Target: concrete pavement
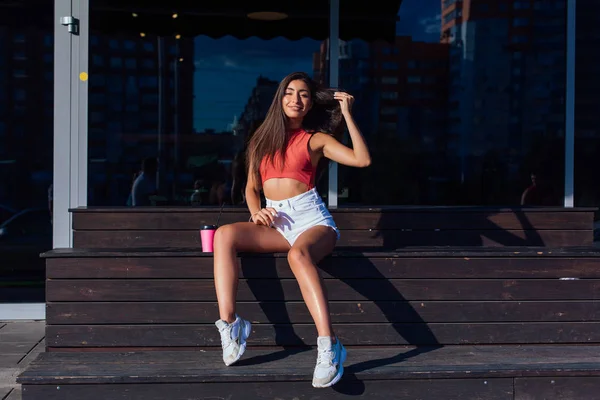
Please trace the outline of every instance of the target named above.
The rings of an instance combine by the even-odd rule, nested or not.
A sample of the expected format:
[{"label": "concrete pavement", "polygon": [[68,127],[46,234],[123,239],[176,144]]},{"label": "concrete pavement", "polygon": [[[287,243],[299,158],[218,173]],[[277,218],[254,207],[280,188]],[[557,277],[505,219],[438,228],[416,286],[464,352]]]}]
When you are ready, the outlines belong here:
[{"label": "concrete pavement", "polygon": [[36,358],[39,353],[44,351],[45,344],[44,335],[45,321],[0,321],[0,400],[21,400],[21,390],[15,381],[16,377],[26,368],[28,364]]}]

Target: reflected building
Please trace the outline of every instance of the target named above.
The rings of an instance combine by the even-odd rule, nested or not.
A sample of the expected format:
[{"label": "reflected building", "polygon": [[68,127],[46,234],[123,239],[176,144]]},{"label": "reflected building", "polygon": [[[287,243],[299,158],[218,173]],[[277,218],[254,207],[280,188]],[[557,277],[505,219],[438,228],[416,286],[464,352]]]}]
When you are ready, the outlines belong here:
[{"label": "reflected building", "polygon": [[[384,135],[419,139],[427,147],[432,149],[438,144],[443,143],[443,133],[445,129],[447,91],[448,45],[436,43],[413,42],[410,37],[398,36],[394,43],[376,42],[371,44],[361,41],[340,42],[339,87],[354,95],[356,106],[356,119],[366,135]],[[327,42],[321,46],[320,54],[314,56],[315,79],[327,86],[329,78]]]},{"label": "reflected building", "polygon": [[597,48],[600,41],[600,26],[598,19],[600,12],[600,3],[596,0],[578,0],[576,4],[577,8],[576,38],[577,44],[575,63],[576,67],[575,90],[576,97],[575,124],[575,206],[596,207],[600,206],[600,187],[598,183],[597,172],[600,167],[598,156],[600,151],[600,100],[598,96],[600,92],[600,53]]},{"label": "reflected building", "polygon": [[[356,105],[353,110],[354,117],[366,136],[375,131],[377,126],[377,110],[378,104],[374,102],[377,98],[375,80],[370,76],[372,70],[371,49],[368,43],[359,40],[339,41],[339,60],[338,85],[340,89],[349,92],[354,96]],[[322,86],[329,87],[329,57],[328,40],[321,44],[319,53],[313,54],[313,78]]]},{"label": "reflected building", "polygon": [[277,90],[279,82],[267,78],[259,75],[256,82],[256,85],[253,89],[235,127],[234,133],[247,139],[249,135],[253,133],[253,129],[256,129],[256,125],[264,119],[271,105]]},{"label": "reflected building", "polygon": [[[342,169],[340,173],[341,197],[348,203],[360,203],[365,195],[372,199],[374,191],[380,192],[382,196],[389,196],[390,202],[415,203],[428,203],[439,197],[436,193],[437,182],[446,180],[443,159],[446,155],[447,140],[448,44],[415,42],[411,37],[398,36],[393,43],[382,42],[368,43],[361,41],[341,41],[340,49],[339,85],[355,97],[354,117],[369,142],[374,161],[368,173],[374,174],[373,179],[358,178],[359,171]],[[327,85],[329,78],[327,41],[321,47],[320,53],[314,57],[315,78],[322,84]],[[387,187],[384,180],[404,175],[405,186],[412,186],[414,190],[407,190],[403,193],[395,193]],[[375,187],[360,186],[366,181],[374,182]]]},{"label": "reflected building", "polygon": [[[23,15],[18,14],[14,15],[6,15],[7,21],[0,28],[0,176],[0,197],[2,205],[18,209],[30,207],[47,207],[47,191],[52,181],[53,156],[46,150],[53,147],[54,87],[54,47],[52,30],[41,25],[38,27],[21,20]],[[8,24],[12,21],[16,26]]]},{"label": "reflected building", "polygon": [[[546,155],[537,153],[542,143],[559,142],[564,138],[566,57],[565,50],[565,1],[515,1],[491,0],[487,2],[442,0],[441,42],[450,44],[449,113],[448,150],[454,157],[455,179],[479,185],[478,181],[492,183],[495,193],[482,189],[483,204],[488,204],[486,197],[504,196],[513,189],[500,186],[519,180],[520,175],[528,176],[532,169],[544,168],[547,175],[558,175],[564,166],[555,159],[556,151],[550,149]],[[556,164],[556,171],[551,171],[551,164]]]},{"label": "reflected building", "polygon": [[194,48],[192,39],[169,37],[159,39],[155,37],[136,37],[121,35],[97,35],[92,32],[90,39],[89,120],[89,163],[88,204],[124,205],[131,185],[131,175],[138,171],[142,158],[159,156],[162,188],[173,183],[173,174],[168,175],[163,171],[178,171],[177,166],[182,163],[179,153],[186,136],[193,134],[193,88],[179,82],[192,82],[194,70]]}]

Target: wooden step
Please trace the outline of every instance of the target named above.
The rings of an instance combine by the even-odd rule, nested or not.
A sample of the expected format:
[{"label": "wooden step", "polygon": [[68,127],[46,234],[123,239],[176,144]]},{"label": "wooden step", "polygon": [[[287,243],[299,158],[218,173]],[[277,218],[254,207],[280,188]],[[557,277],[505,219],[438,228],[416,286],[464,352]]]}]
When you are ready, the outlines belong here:
[{"label": "wooden step", "polygon": [[82,399],[93,400],[98,399],[137,398],[149,400],[209,399],[221,398],[246,400],[308,398],[347,399],[358,397],[370,399],[476,399],[497,400],[538,398],[567,400],[593,399],[600,391],[600,346],[456,346],[415,348],[411,347],[349,348],[343,380],[332,388],[316,390],[310,385],[316,357],[316,349],[285,349],[248,350],[239,364],[228,368],[223,365],[220,351],[139,352],[115,353],[42,353],[16,380],[23,386],[23,400]]},{"label": "wooden step", "polygon": [[[600,286],[600,249],[592,248],[443,248],[404,249],[396,252],[361,252],[337,251],[319,265],[329,295],[331,315],[337,334],[349,345],[406,345],[600,343],[600,304],[597,300]],[[214,325],[218,312],[214,287],[212,254],[180,249],[58,249],[47,253],[47,347],[53,351],[90,351],[118,349],[149,349],[219,347],[219,338]],[[266,255],[242,254],[238,302],[238,313],[253,322],[253,346],[302,346],[311,344],[316,331],[284,254]]]},{"label": "wooden step", "polygon": [[[341,231],[340,248],[378,249],[395,249],[408,246],[483,246],[487,247],[524,246],[554,247],[591,245],[593,241],[594,208],[519,207],[514,208],[488,207],[432,207],[412,206],[366,207],[336,208],[331,210],[332,215]],[[247,208],[225,207],[219,219],[220,210],[216,208],[170,207],[89,207],[73,209],[74,247],[90,247],[116,248],[125,247],[184,247],[197,250],[200,246],[198,227],[219,222],[223,224],[248,221]]]}]

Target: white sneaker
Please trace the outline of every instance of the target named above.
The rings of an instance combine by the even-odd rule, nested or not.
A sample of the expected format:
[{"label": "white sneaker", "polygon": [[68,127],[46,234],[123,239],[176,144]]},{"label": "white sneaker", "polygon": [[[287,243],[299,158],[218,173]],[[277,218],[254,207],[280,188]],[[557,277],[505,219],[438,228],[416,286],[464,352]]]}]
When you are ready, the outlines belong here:
[{"label": "white sneaker", "polygon": [[332,339],[329,337],[318,337],[318,352],[317,363],[314,371],[313,380],[313,387],[318,388],[324,388],[332,386],[338,382],[341,378],[344,370],[343,365],[346,359],[346,350],[337,337],[336,339],[336,343],[332,343]]},{"label": "white sneaker", "polygon": [[215,324],[219,330],[223,352],[223,360],[226,366],[230,366],[239,360],[245,351],[246,347],[246,340],[249,336],[251,331],[251,323],[243,319],[236,315],[236,320],[230,324],[222,320],[215,321]]}]

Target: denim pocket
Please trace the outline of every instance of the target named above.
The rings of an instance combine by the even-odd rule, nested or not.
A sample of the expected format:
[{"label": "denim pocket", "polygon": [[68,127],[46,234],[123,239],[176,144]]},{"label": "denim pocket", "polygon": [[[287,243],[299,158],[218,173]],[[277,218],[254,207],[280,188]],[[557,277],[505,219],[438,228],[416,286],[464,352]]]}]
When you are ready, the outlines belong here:
[{"label": "denim pocket", "polygon": [[317,210],[318,208],[316,201],[312,200],[308,201],[307,201],[296,203],[297,204],[292,204],[292,209],[297,212],[308,212]]}]

